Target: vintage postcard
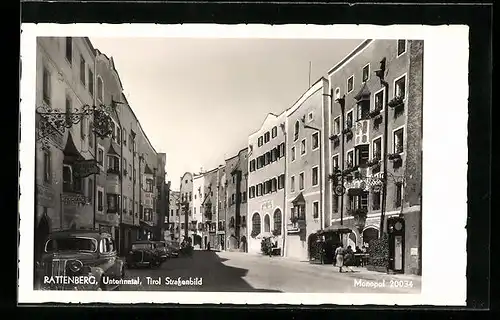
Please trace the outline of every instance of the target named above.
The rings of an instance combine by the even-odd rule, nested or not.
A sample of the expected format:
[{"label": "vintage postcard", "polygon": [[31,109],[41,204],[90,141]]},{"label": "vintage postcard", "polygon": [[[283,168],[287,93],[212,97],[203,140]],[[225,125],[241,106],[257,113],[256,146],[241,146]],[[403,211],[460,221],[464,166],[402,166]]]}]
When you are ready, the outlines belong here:
[{"label": "vintage postcard", "polygon": [[19,270],[19,302],[51,302],[291,304],[465,305],[468,57],[468,28],[463,26],[428,26],[182,25],[24,24],[22,28],[21,135],[20,154],[21,176]]}]

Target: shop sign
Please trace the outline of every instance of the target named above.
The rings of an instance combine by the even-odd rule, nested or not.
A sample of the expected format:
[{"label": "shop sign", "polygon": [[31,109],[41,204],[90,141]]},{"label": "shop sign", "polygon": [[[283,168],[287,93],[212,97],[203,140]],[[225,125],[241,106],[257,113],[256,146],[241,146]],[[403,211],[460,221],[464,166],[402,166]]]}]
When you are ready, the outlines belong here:
[{"label": "shop sign", "polygon": [[73,165],[73,175],[76,177],[80,178],[84,178],[94,174],[98,174],[100,173],[100,169],[95,159],[91,159],[89,160],[82,160],[76,161]]},{"label": "shop sign", "polygon": [[37,194],[36,192],[37,200],[38,204],[39,204],[46,207],[53,207],[54,205],[54,191],[50,188],[46,186],[41,185],[37,185]]},{"label": "shop sign", "polygon": [[61,196],[61,200],[64,204],[69,205],[85,205],[89,203],[89,199],[83,195],[81,194],[62,194]]}]

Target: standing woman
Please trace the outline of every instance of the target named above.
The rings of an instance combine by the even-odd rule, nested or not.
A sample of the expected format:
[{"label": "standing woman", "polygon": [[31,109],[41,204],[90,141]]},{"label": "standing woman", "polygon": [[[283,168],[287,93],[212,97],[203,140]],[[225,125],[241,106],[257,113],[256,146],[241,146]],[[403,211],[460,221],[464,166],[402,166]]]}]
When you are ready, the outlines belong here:
[{"label": "standing woman", "polygon": [[335,251],[336,265],[338,268],[339,266],[339,272],[342,273],[343,271],[342,272],[344,257],[344,251],[343,246],[344,245],[340,244],[339,245]]}]

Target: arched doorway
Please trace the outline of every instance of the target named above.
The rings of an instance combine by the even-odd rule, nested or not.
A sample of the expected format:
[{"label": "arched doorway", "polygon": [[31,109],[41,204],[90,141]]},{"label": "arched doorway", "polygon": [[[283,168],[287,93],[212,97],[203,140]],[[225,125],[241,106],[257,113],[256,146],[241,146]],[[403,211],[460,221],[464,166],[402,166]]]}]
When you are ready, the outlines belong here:
[{"label": "arched doorway", "polygon": [[315,233],[311,234],[310,234],[307,241],[308,243],[308,254],[309,260],[319,258],[318,251],[318,243],[317,245],[318,235]]},{"label": "arched doorway", "polygon": [[45,243],[48,237],[50,232],[50,228],[49,219],[46,215],[43,215],[39,222],[39,223],[36,230],[35,239],[35,258],[36,262],[41,256],[44,250]]},{"label": "arched doorway", "polygon": [[243,252],[247,252],[247,240],[246,236],[242,236],[241,239],[240,244],[240,248]]},{"label": "arched doorway", "polygon": [[357,237],[355,233],[353,232],[351,232],[348,237],[347,242],[347,246],[352,246],[350,247],[354,250],[357,245]]},{"label": "arched doorway", "polygon": [[362,238],[363,236],[363,245],[369,244],[372,240],[378,239],[379,234],[379,230],[376,228],[372,226],[368,226],[370,227],[366,227],[363,231]]},{"label": "arched doorway", "polygon": [[266,213],[264,220],[264,232],[270,232],[270,216],[267,214]]},{"label": "arched doorway", "polygon": [[276,209],[273,216],[273,220],[274,228],[273,232],[277,233],[275,234],[277,235],[281,235],[282,233],[282,218],[281,211],[280,209]]}]

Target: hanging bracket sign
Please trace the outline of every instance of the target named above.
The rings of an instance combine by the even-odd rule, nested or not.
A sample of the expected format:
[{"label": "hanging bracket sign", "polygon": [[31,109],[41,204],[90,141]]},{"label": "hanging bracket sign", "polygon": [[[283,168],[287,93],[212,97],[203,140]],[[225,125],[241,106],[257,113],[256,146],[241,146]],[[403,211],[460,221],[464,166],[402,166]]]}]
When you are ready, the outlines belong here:
[{"label": "hanging bracket sign", "polygon": [[100,169],[95,159],[91,159],[89,160],[82,160],[76,161],[73,165],[73,175],[76,177],[80,178],[84,178],[94,174],[98,174],[100,173]]}]

